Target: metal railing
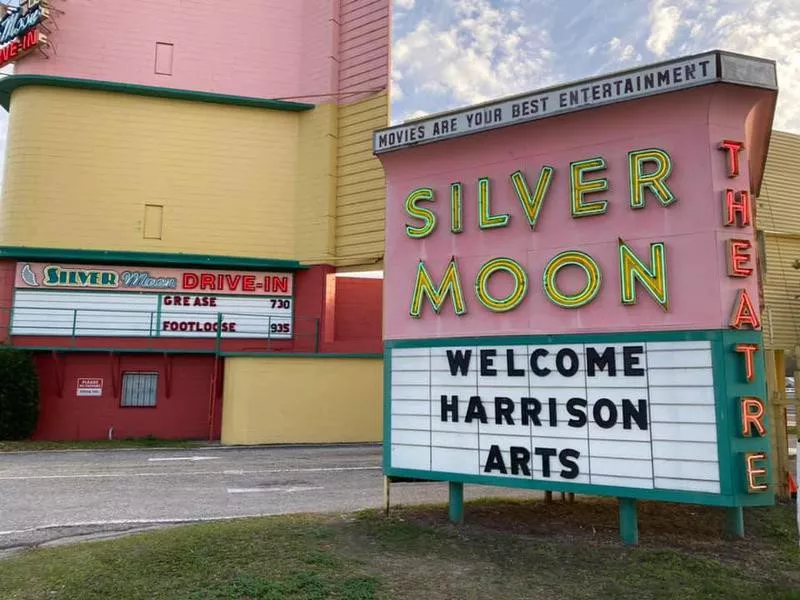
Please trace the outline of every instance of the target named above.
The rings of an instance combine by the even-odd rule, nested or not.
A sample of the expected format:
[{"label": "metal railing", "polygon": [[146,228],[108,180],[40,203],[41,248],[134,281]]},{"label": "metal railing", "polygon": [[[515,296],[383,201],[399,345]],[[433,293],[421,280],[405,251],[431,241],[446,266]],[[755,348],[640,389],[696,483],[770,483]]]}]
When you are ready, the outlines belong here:
[{"label": "metal railing", "polygon": [[175,307],[152,311],[130,310],[115,308],[68,308],[44,306],[0,308],[0,334],[7,345],[34,349],[129,350],[220,352],[227,348],[256,353],[282,351],[298,351],[319,352],[320,324],[318,318],[242,311],[200,311]]}]

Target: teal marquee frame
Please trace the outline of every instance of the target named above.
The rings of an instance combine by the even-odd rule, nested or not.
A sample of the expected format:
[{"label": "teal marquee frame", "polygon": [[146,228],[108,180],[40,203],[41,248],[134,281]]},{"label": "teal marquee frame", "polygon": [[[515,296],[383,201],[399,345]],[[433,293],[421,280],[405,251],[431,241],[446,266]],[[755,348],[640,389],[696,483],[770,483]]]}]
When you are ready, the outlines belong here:
[{"label": "teal marquee frame", "polygon": [[[442,338],[421,340],[386,340],[384,346],[384,421],[383,462],[385,476],[437,481],[461,484],[476,484],[613,497],[629,500],[651,500],[708,505],[733,508],[774,505],[775,498],[769,449],[770,425],[766,414],[763,420],[768,433],[765,437],[744,437],[740,435],[740,397],[753,396],[767,402],[762,333],[758,331],[720,330],[631,332],[607,334]],[[649,342],[692,341],[711,341],[715,397],[718,453],[720,468],[720,493],[713,493],[634,488],[572,483],[558,480],[524,479],[395,468],[391,463],[391,420],[392,350],[397,348],[442,347],[457,345],[511,345],[534,344],[623,343],[636,341]],[[766,465],[768,490],[750,494],[746,484],[745,453],[764,452],[767,457]],[[759,349],[755,356],[755,379],[751,382],[746,381],[743,356],[735,351],[735,345],[758,343]]]}]

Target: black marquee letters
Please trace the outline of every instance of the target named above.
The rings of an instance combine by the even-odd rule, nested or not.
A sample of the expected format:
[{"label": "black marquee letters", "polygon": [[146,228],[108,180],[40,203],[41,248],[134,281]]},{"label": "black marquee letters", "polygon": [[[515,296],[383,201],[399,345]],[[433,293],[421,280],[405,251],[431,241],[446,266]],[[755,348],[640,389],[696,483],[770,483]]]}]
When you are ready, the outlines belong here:
[{"label": "black marquee letters", "polygon": [[[642,377],[646,374],[642,364],[644,347],[640,345],[621,346],[622,365],[618,359],[616,352],[619,347],[611,346],[602,346],[596,347],[587,345],[584,351],[577,352],[569,347],[559,349],[555,355],[555,370],[563,377],[574,377],[583,369],[588,377],[614,377],[618,376],[621,368],[624,375],[630,377]],[[543,360],[551,354],[547,348],[535,348],[531,350],[526,364],[511,348],[499,351],[495,348],[482,348],[477,351],[478,356],[477,367],[481,377],[496,377],[501,369],[510,377],[524,377],[528,374],[524,366],[529,366],[531,374],[544,379],[552,374],[552,368],[543,365]],[[451,376],[469,376],[472,364],[473,349],[449,349],[445,351]],[[505,363],[496,364],[495,360],[505,352]]]},{"label": "black marquee letters", "polygon": [[519,377],[523,377],[527,374],[524,369],[515,368],[514,363],[514,353],[512,349],[508,349],[506,352],[507,362],[507,372],[509,376]]},{"label": "black marquee letters", "polygon": [[448,396],[443,394],[440,399],[441,401],[441,422],[448,422],[448,414],[452,415],[452,422],[458,422],[458,395],[453,395],[448,401]]},{"label": "black marquee letters", "polygon": [[[556,368],[560,375],[567,377],[573,377],[578,371],[580,366],[579,359],[576,352],[569,348],[560,349],[556,356]],[[568,358],[569,362],[569,367],[565,364]]]},{"label": "black marquee letters", "polygon": [[[619,377],[644,377],[646,373],[646,357],[644,345],[586,345],[577,350],[570,347],[532,347],[527,354],[515,348],[489,347],[446,349],[439,356],[447,359],[447,367],[439,367],[454,378],[454,385],[471,384],[473,395],[439,394],[439,415],[441,422],[464,423],[468,432],[481,432],[480,424],[516,427],[536,427],[540,436],[561,436],[543,431],[568,427],[578,429],[595,425],[602,429],[639,430],[646,431],[649,427],[649,409],[647,398],[620,398],[621,394],[598,398],[592,391],[598,389],[592,378],[608,380]],[[581,451],[571,447],[507,446],[494,444],[489,447],[482,469],[484,473],[492,475],[507,475],[547,479],[577,480],[581,473],[580,465]],[[572,379],[571,387],[586,388],[585,397],[560,396],[553,386],[544,381],[534,383],[533,377],[545,379],[553,376]],[[476,377],[493,378],[501,377],[516,378],[521,395],[495,395],[499,382],[482,381]],[[645,387],[644,381],[637,384],[619,382],[619,388]],[[480,396],[482,386],[486,386],[495,393]],[[607,383],[599,388],[609,390],[615,386]],[[525,385],[530,375],[530,393]],[[536,398],[537,388],[545,393]],[[533,433],[533,443],[537,441],[537,433]],[[532,396],[523,396],[523,389]],[[479,449],[486,453],[486,445]]]},{"label": "black marquee letters", "polygon": [[539,418],[539,415],[542,409],[539,399],[526,397],[521,399],[522,407],[522,425],[527,425],[531,423],[536,426],[541,426],[541,422]]},{"label": "black marquee letters", "polygon": [[564,468],[561,472],[561,477],[565,479],[575,479],[579,474],[579,467],[576,461],[580,457],[580,453],[576,450],[568,448],[563,450],[559,453],[559,460]]},{"label": "black marquee letters", "polygon": [[447,350],[446,355],[448,360],[451,376],[456,376],[459,371],[461,375],[466,376],[468,372],[472,351],[468,350],[464,351],[460,350],[453,351],[451,350]]},{"label": "black marquee letters", "polygon": [[[614,427],[617,421],[618,413],[616,405],[609,398],[600,398],[595,403],[593,409],[593,418],[595,423],[600,427],[604,429],[609,429]],[[606,408],[608,414],[606,418],[603,413],[603,408]]]},{"label": "black marquee letters", "polygon": [[480,376],[497,376],[497,370],[493,366],[493,360],[497,353],[495,349],[481,349],[479,353],[480,355]]},{"label": "black marquee letters", "polygon": [[637,366],[640,360],[640,354],[644,353],[644,348],[641,346],[625,346],[623,349],[623,356],[624,376],[644,376],[645,372],[643,368]]},{"label": "black marquee letters", "polygon": [[[535,447],[533,454],[541,459],[541,478],[553,478],[553,466],[551,460],[556,456],[562,468],[558,473],[562,479],[575,479],[581,473],[577,461],[580,457],[580,452],[571,448],[565,448],[559,452],[556,448],[544,447]],[[511,446],[508,452],[511,475],[520,475],[532,477],[531,462],[532,458],[530,450],[524,447],[516,446]],[[509,470],[502,450],[497,444],[490,446],[483,472],[489,474],[497,473],[507,475]]]},{"label": "black marquee letters", "polygon": [[615,352],[613,347],[608,347],[600,354],[594,347],[586,346],[587,376],[595,376],[597,370],[602,371],[607,368],[609,377],[616,377],[616,371]]},{"label": "black marquee letters", "polygon": [[489,423],[486,411],[481,399],[480,396],[474,396],[470,398],[464,422],[469,423],[476,419],[485,424]]},{"label": "black marquee letters", "polygon": [[585,399],[575,397],[568,400],[566,405],[568,413],[572,416],[568,422],[568,426],[576,428],[581,428],[585,426],[587,422],[587,414],[585,409],[587,408],[587,402]]},{"label": "black marquee letters", "polygon": [[535,350],[531,353],[530,360],[530,364],[532,372],[536,375],[540,377],[544,377],[548,376],[551,372],[550,368],[544,367],[545,368],[539,367],[538,360],[548,355],[548,351],[540,348]]},{"label": "black marquee letters", "polygon": [[557,455],[557,451],[553,448],[543,448],[537,447],[534,451],[535,455],[542,457],[542,473],[543,477],[549,478],[551,475],[551,471],[550,458]]},{"label": "black marquee letters", "polygon": [[507,470],[503,458],[502,453],[498,445],[492,445],[490,448],[487,460],[484,469],[484,473],[491,473],[496,470],[503,474],[507,474]]},{"label": "black marquee letters", "polygon": [[526,476],[530,476],[531,474],[529,465],[530,461],[530,452],[527,448],[511,446],[510,450],[511,462],[511,469],[512,475],[517,475],[521,473]]}]

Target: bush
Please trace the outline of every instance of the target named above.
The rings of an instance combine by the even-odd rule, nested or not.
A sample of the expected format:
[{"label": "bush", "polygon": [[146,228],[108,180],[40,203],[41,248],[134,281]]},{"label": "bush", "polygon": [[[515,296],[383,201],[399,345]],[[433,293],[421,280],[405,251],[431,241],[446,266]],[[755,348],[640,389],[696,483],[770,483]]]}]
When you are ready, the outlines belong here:
[{"label": "bush", "polygon": [[0,440],[17,440],[29,438],[33,433],[37,423],[39,411],[39,382],[32,355],[28,352],[6,348],[0,348]]}]

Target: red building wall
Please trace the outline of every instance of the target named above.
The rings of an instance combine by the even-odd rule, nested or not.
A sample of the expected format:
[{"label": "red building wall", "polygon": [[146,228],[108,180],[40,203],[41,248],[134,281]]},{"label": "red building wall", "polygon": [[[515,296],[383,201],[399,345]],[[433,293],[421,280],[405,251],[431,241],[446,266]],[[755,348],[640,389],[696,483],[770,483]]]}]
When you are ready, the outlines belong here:
[{"label": "red building wall", "polygon": [[[43,440],[93,440],[108,439],[110,429],[114,439],[152,436],[161,439],[205,439],[209,437],[212,384],[214,388],[212,438],[219,439],[221,426],[223,356],[214,357],[216,341],[212,339],[167,339],[16,336],[10,341],[14,346],[36,348],[36,363],[40,381],[40,419],[33,438]],[[381,320],[382,279],[335,277],[334,267],[314,266],[296,273],[294,306],[295,330],[293,340],[223,339],[219,349],[223,353],[262,353],[279,352],[365,354],[382,352]],[[157,405],[153,407],[121,407],[122,377],[126,371],[158,372]],[[15,261],[0,263],[0,339],[7,339],[8,311],[13,302]],[[103,378],[102,396],[76,396],[78,378]]]},{"label": "red building wall", "polygon": [[[34,439],[49,440],[88,440],[107,439],[111,427],[115,439],[153,436],[160,439],[204,439],[208,437],[212,378],[215,362],[212,356],[171,355],[167,357],[158,354],[116,355],[93,353],[62,353],[57,355],[41,353],[35,357],[40,380],[40,416]],[[127,371],[158,372],[157,401],[155,408],[120,407],[122,374]],[[97,397],[76,396],[77,378],[103,378],[102,396]],[[214,440],[220,438],[221,400],[219,396],[222,386],[219,380],[215,402],[213,433]]]},{"label": "red building wall", "polygon": [[335,324],[335,340],[340,341],[365,340],[382,340],[382,300],[383,280],[378,279],[339,277],[336,279]]},{"label": "red building wall", "polygon": [[13,302],[14,287],[15,283],[16,261],[0,261],[0,340],[6,341],[10,335],[9,326],[10,328],[11,309]]}]

